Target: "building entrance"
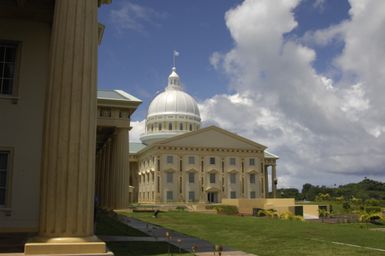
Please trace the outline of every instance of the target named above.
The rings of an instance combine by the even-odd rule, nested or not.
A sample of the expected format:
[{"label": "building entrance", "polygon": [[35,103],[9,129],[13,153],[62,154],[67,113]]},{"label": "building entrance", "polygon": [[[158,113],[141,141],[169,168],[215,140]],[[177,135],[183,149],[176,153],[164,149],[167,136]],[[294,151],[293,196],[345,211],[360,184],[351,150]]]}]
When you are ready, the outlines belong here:
[{"label": "building entrance", "polygon": [[207,199],[209,203],[218,203],[218,192],[208,192],[207,195]]}]

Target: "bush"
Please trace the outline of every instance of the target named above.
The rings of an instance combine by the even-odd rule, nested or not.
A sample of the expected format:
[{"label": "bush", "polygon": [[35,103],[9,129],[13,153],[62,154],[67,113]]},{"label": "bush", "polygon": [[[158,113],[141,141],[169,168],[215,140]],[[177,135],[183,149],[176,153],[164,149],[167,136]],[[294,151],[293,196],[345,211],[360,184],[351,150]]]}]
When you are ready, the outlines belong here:
[{"label": "bush", "polygon": [[380,201],[376,199],[369,199],[365,201],[365,205],[370,206],[380,206]]},{"label": "bush", "polygon": [[215,205],[217,206],[213,206],[214,210],[215,208],[218,214],[231,215],[237,215],[239,212],[237,207],[236,206],[228,205]]},{"label": "bush", "polygon": [[186,209],[187,209],[187,207],[183,205],[178,205],[180,206],[176,206],[176,210],[183,211]]},{"label": "bush", "polygon": [[359,220],[360,222],[376,224],[383,225],[385,224],[385,219],[382,217],[381,213],[364,213],[360,215]]},{"label": "bush", "polygon": [[381,211],[381,207],[377,206],[372,206],[368,207],[365,207],[365,212],[368,213],[380,213]]},{"label": "bush", "polygon": [[275,218],[279,217],[278,212],[277,214],[276,210],[272,209],[263,209],[257,212],[257,214],[258,217],[266,217]]},{"label": "bush", "polygon": [[342,205],[343,209],[348,210],[351,208],[350,203],[346,201],[345,202],[344,201]]}]

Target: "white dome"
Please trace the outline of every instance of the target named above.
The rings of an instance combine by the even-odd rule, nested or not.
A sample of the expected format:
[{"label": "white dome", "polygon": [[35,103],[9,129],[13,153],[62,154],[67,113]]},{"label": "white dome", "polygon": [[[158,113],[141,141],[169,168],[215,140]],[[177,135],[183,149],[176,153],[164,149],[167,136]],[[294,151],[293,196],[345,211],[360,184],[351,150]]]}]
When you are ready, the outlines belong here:
[{"label": "white dome", "polygon": [[155,115],[176,114],[181,114],[194,116],[200,119],[200,115],[198,107],[196,101],[188,94],[183,91],[173,89],[169,89],[156,96],[149,106],[147,118]]},{"label": "white dome", "polygon": [[172,137],[176,135],[191,131],[194,131],[200,128],[201,121],[200,114],[197,103],[192,96],[184,92],[180,84],[180,79],[176,71],[175,67],[173,67],[172,71],[168,78],[168,84],[164,91],[155,97],[150,104],[149,107],[146,120],[146,132],[140,136],[143,143],[148,145],[160,140]]}]

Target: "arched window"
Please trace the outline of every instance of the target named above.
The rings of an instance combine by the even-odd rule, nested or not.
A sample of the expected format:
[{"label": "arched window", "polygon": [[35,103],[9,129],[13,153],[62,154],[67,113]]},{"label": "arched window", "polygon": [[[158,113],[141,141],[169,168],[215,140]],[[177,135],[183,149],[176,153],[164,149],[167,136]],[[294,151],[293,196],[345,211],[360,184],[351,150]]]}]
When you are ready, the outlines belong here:
[{"label": "arched window", "polygon": [[183,130],[183,123],[180,123],[179,126],[179,130]]},{"label": "arched window", "polygon": [[189,125],[189,130],[192,131],[192,124]]},{"label": "arched window", "polygon": [[162,124],[159,124],[158,126],[158,130],[161,131],[162,129]]},{"label": "arched window", "polygon": [[168,129],[171,130],[172,130],[172,123],[169,123]]},{"label": "arched window", "polygon": [[154,127],[155,126],[151,125],[151,131],[153,131]]}]

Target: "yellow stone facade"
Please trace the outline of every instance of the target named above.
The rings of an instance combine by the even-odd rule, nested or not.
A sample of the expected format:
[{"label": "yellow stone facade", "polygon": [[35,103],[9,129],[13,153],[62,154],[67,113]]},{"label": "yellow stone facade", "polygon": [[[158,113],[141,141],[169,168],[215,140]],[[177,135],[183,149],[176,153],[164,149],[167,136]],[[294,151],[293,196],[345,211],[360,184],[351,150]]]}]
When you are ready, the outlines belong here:
[{"label": "yellow stone facade", "polygon": [[264,198],[268,196],[269,166],[272,166],[272,171],[270,176],[272,191],[276,190],[275,168],[277,157],[264,151],[266,147],[217,127],[212,126],[170,138],[156,143],[138,152],[130,158],[132,163],[131,172],[138,173],[138,203],[170,203],[174,202],[195,203],[218,203],[227,198]]}]

